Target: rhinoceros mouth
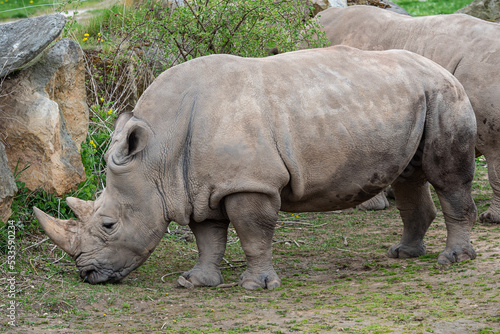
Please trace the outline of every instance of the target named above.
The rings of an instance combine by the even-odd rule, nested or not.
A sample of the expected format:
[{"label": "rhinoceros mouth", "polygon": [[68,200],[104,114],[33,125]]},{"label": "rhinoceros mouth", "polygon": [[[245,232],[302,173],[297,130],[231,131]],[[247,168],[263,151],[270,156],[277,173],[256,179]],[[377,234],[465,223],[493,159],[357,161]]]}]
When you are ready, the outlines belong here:
[{"label": "rhinoceros mouth", "polygon": [[117,274],[107,274],[93,266],[87,266],[79,269],[80,276],[84,282],[87,282],[91,284],[110,283],[115,283],[120,281],[124,276]]}]

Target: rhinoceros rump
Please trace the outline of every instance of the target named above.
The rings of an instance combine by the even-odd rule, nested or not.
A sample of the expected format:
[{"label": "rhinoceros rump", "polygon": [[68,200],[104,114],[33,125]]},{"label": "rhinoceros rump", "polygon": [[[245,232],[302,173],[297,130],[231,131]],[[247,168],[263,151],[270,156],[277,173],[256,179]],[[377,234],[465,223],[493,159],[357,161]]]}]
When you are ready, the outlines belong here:
[{"label": "rhinoceros rump", "polygon": [[320,13],[319,19],[329,40],[335,45],[342,44],[366,50],[402,49],[414,52],[432,60],[444,67],[458,79],[464,87],[473,107],[477,119],[478,135],[476,146],[477,155],[484,155],[488,163],[488,178],[494,193],[491,205],[479,218],[483,222],[500,223],[500,39],[500,24],[487,22],[464,14],[441,15],[422,17],[410,17],[370,6],[352,6],[347,8],[331,8]]},{"label": "rhinoceros rump", "polygon": [[281,284],[272,264],[272,238],[279,210],[295,212],[336,210],[351,207],[368,199],[392,183],[404,224],[402,241],[389,249],[389,257],[419,256],[425,253],[423,238],[436,213],[430,194],[428,182],[436,189],[443,208],[448,234],[446,247],[437,260],[444,264],[476,257],[468,236],[477,214],[470,193],[474,170],[475,117],[463,88],[451,74],[426,58],[404,51],[368,52],[346,47],[299,51],[261,59],[242,58],[228,55],[216,55],[199,58],[169,69],[157,78],[139,100],[133,115],[119,121],[107,157],[107,188],[95,202],[85,202],[72,198],[67,201],[78,217],[77,221],[59,221],[35,209],[39,222],[53,241],[73,257],[82,277],[91,283],[118,281],[147,259],[164,234],[170,221],[189,226],[195,234],[200,257],[194,268],[181,276],[196,286],[214,286],[223,282],[219,267],[225,250],[228,224],[232,222],[240,238],[248,266],[240,278],[240,285],[248,289],[277,287]]}]

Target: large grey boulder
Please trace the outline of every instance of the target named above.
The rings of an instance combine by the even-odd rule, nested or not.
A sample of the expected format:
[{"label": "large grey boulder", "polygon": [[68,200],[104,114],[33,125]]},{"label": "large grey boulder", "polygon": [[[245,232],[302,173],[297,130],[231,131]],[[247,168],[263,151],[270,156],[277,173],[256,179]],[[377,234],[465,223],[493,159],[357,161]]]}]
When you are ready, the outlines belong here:
[{"label": "large grey boulder", "polygon": [[[0,131],[4,136],[11,171],[17,165],[24,167],[27,163],[30,167],[18,178],[31,190],[42,188],[49,192],[61,194],[77,188],[78,184],[86,179],[78,146],[72,136],[72,132],[77,134],[77,140],[82,141],[82,134],[88,131],[88,110],[85,104],[84,71],[82,52],[76,43],[69,39],[62,39],[43,55],[38,62],[7,77],[2,86],[3,94],[0,99],[3,110],[0,116]],[[65,116],[64,111],[72,113]]]},{"label": "large grey boulder", "polygon": [[38,55],[53,41],[57,38],[62,31],[66,22],[66,18],[60,14],[55,14],[25,19],[6,24],[0,25],[0,78],[3,77],[31,61]]},{"label": "large grey boulder", "polygon": [[484,20],[497,22],[500,21],[500,0],[475,0],[467,6],[463,8],[458,10],[457,13],[461,13],[470,15]]},{"label": "large grey boulder", "polygon": [[11,214],[10,206],[17,189],[15,181],[8,164],[8,161],[5,150],[4,146],[0,141],[0,221],[7,222],[7,221]]}]

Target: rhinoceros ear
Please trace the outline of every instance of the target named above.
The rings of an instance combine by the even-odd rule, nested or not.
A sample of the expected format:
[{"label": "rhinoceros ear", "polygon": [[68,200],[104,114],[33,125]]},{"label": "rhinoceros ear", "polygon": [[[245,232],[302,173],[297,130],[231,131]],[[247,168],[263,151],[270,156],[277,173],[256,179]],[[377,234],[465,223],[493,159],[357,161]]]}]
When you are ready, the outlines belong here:
[{"label": "rhinoceros ear", "polygon": [[128,120],[133,117],[133,113],[131,112],[122,112],[116,120],[114,126],[115,133],[116,132],[120,132],[124,127]]},{"label": "rhinoceros ear", "polygon": [[69,197],[65,200],[68,205],[76,215],[82,222],[87,222],[90,218],[92,215],[94,211],[94,202],[92,201],[86,201],[73,197]]},{"label": "rhinoceros ear", "polygon": [[118,166],[126,164],[132,160],[135,155],[143,150],[146,146],[152,133],[151,129],[149,127],[144,121],[134,118],[130,118],[123,127],[123,129],[117,137],[113,150],[110,155],[112,162]]}]

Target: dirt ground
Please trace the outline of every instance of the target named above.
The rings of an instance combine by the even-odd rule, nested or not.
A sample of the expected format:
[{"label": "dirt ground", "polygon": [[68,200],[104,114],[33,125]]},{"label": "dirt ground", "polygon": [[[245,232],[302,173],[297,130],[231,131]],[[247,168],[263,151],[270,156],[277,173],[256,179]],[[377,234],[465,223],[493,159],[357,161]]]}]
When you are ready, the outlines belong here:
[{"label": "dirt ground", "polygon": [[[435,260],[445,244],[446,230],[441,213],[426,236],[428,255],[415,259],[390,259],[385,256],[388,247],[399,239],[402,227],[393,202],[390,209],[378,212],[346,211],[338,213],[282,214],[274,240],[274,265],[282,280],[282,286],[275,290],[248,291],[238,287],[189,289],[177,287],[176,280],[181,272],[189,269],[196,262],[196,247],[190,235],[180,227],[171,226],[171,231],[146,263],[119,284],[91,285],[81,282],[71,261],[65,258],[54,265],[52,260],[62,256],[48,241],[41,244],[41,248],[30,255],[30,265],[34,271],[19,277],[18,327],[2,327],[9,333],[114,333],[122,332],[141,333],[293,333],[500,333],[500,226],[476,224],[471,239],[479,256],[474,260],[448,266],[439,266]],[[235,234],[231,229],[223,273],[226,283],[235,283],[244,268],[244,257]],[[49,253],[47,259],[40,255]]]}]

